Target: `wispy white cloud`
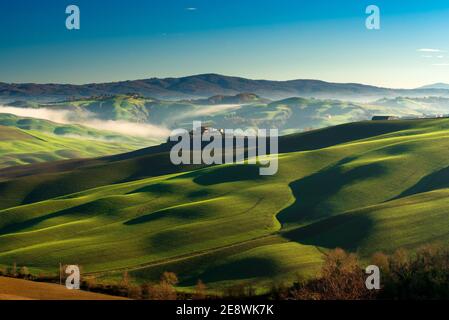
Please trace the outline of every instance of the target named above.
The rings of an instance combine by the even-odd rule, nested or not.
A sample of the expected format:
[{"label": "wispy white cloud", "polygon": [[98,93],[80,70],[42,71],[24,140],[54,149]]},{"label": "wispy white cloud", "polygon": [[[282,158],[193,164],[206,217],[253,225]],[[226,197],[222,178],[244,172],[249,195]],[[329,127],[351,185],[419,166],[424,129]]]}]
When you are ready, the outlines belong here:
[{"label": "wispy white cloud", "polygon": [[446,57],[443,55],[422,55],[422,58],[431,59],[435,58],[436,59],[442,59]]},{"label": "wispy white cloud", "polygon": [[449,65],[449,63],[440,63],[436,64],[433,64],[433,66],[448,67]]},{"label": "wispy white cloud", "polygon": [[58,123],[66,124],[70,123],[69,122],[71,112],[63,110],[53,110],[46,108],[35,109],[29,108],[20,108],[16,107],[0,106],[0,113],[5,113],[15,115],[21,117],[26,117],[46,120]]},{"label": "wispy white cloud", "polygon": [[444,51],[440,49],[428,48],[422,48],[417,50],[418,52],[422,52],[435,53],[444,52]]},{"label": "wispy white cloud", "polygon": [[198,9],[195,7],[187,7],[186,10],[189,11],[195,11]]},{"label": "wispy white cloud", "polygon": [[210,116],[215,115],[221,113],[227,112],[241,108],[241,105],[237,104],[225,104],[227,105],[221,104],[223,105],[218,105],[202,106],[198,109],[186,114],[190,117],[195,116]]}]

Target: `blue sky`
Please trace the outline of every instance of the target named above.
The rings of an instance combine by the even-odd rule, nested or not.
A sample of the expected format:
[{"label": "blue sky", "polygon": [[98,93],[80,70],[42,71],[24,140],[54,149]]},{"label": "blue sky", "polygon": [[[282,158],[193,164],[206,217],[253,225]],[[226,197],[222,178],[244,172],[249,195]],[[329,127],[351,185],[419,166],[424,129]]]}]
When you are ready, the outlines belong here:
[{"label": "blue sky", "polygon": [[[40,82],[85,83],[187,75],[203,73],[218,73],[252,78],[281,80],[303,78],[340,82],[356,82],[393,87],[413,87],[436,82],[449,82],[449,4],[447,0],[410,1],[394,0],[183,0],[42,0],[38,1],[20,0],[2,0],[0,4],[0,82]],[[70,31],[65,28],[65,7],[71,4],[79,5],[81,12],[81,30]],[[381,30],[366,30],[365,25],[365,8],[371,4],[379,5],[381,12]]]}]

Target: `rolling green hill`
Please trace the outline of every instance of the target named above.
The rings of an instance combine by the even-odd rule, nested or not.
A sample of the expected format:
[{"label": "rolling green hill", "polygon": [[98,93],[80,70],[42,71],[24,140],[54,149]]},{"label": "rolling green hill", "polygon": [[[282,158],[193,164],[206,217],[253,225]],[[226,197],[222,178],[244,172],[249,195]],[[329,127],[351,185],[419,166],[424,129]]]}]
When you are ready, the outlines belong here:
[{"label": "rolling green hill", "polygon": [[65,125],[43,120],[19,117],[8,114],[0,114],[0,168],[66,159],[85,158],[102,156],[121,153],[137,149],[157,143],[157,142],[150,139],[137,138],[104,131],[97,130],[77,125]]},{"label": "rolling green hill", "polygon": [[132,94],[124,95],[102,96],[94,96],[94,97],[43,104],[30,101],[18,101],[8,104],[14,107],[23,108],[41,109],[71,111],[71,118],[83,119],[94,116],[96,119],[107,120],[121,120],[140,123],[161,123],[162,118],[166,122],[181,111],[188,112],[195,110],[195,105],[188,101],[173,102],[154,99]]},{"label": "rolling green hill", "polygon": [[409,97],[405,97],[387,98],[381,99],[373,103],[373,105],[386,107],[392,115],[424,115],[447,114],[449,113],[449,99],[444,97],[431,97],[413,98]]},{"label": "rolling green hill", "polygon": [[438,241],[447,244],[449,240],[449,162],[449,119],[429,120],[357,122],[280,138],[279,173],[273,177],[260,177],[257,165],[239,164],[208,167],[174,166],[169,163],[167,149],[163,146],[149,148],[126,154],[99,159],[67,161],[0,170],[0,193],[2,200],[0,215],[0,265],[26,265],[32,272],[50,272],[61,262],[81,265],[84,271],[107,281],[118,280],[126,269],[136,281],[157,280],[163,271],[177,272],[183,287],[193,286],[200,278],[212,289],[242,282],[254,283],[261,291],[275,281],[291,281],[296,275],[313,276],[317,274],[323,255],[327,249],[341,247],[367,257],[376,251],[390,252],[400,247],[414,249],[423,244]]}]

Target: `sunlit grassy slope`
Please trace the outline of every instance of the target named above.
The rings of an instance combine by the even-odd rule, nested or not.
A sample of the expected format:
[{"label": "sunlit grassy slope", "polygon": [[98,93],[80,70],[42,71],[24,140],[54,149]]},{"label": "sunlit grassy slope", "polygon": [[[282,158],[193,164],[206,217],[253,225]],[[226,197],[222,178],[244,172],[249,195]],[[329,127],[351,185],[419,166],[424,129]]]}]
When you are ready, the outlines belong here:
[{"label": "sunlit grassy slope", "polygon": [[43,162],[66,159],[95,157],[126,152],[154,144],[153,140],[120,135],[109,132],[97,130],[76,125],[65,125],[43,120],[19,117],[7,114],[0,114],[0,168]]},{"label": "sunlit grassy slope", "polygon": [[103,159],[38,165],[19,170],[0,170],[0,195],[3,201],[0,213],[0,264],[26,265],[35,272],[53,270],[60,262],[82,265],[85,272],[96,274],[104,279],[118,279],[123,270],[128,270],[136,281],[156,280],[163,271],[177,271],[183,286],[192,286],[200,278],[213,289],[243,281],[267,287],[272,281],[291,280],[297,274],[314,276],[327,249],[339,247],[358,252],[365,257],[378,250],[390,252],[398,248],[414,249],[423,244],[436,241],[447,244],[449,240],[449,120],[424,120],[355,123],[284,137],[280,141],[279,173],[271,177],[261,177],[255,165],[225,165],[201,168],[172,166],[164,149],[160,147]]}]

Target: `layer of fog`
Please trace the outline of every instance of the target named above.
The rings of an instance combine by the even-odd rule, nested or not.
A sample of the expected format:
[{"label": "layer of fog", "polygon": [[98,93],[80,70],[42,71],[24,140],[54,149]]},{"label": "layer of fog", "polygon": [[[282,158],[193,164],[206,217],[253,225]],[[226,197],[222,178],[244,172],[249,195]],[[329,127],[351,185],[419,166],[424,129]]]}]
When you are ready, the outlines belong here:
[{"label": "layer of fog", "polygon": [[92,117],[92,115],[85,114],[80,117],[80,114],[72,111],[60,110],[52,110],[48,108],[41,108],[37,109],[0,106],[0,113],[12,114],[21,117],[26,117],[47,120],[62,124],[77,124],[99,130],[103,130],[136,137],[140,137],[160,139],[164,139],[170,135],[170,130],[163,126],[159,126],[150,124],[136,123],[120,120],[103,120]]},{"label": "layer of fog", "polygon": [[179,113],[175,115],[171,115],[169,119],[165,119],[164,122],[166,124],[170,127],[176,127],[180,122],[184,122],[201,121],[208,120],[207,117],[211,117],[220,115],[224,113],[233,111],[241,108],[243,105],[235,104],[222,104],[218,105],[197,105],[193,108]]},{"label": "layer of fog", "polygon": [[235,110],[241,108],[241,105],[237,104],[222,104],[220,105],[212,105],[200,106],[197,110],[190,112],[189,111],[186,115],[187,117],[204,116],[209,116],[219,114],[223,112],[227,112]]}]

